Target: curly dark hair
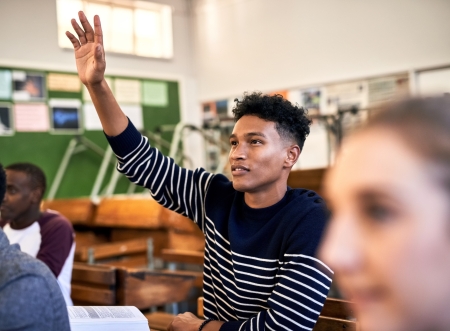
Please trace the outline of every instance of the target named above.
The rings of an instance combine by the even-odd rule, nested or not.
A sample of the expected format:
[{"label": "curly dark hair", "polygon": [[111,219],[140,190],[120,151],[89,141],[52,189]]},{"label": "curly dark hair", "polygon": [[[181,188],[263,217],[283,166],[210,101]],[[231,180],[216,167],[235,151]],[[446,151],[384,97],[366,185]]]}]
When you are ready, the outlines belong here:
[{"label": "curly dark hair", "polygon": [[41,189],[41,200],[46,190],[46,178],[44,172],[37,166],[33,164],[29,163],[15,163],[5,167],[6,170],[11,170],[26,173],[29,179],[30,184],[32,189]]},{"label": "curly dark hair", "polygon": [[280,136],[284,139],[294,140],[302,150],[307,135],[310,133],[310,127],[311,121],[307,116],[307,110],[301,107],[294,105],[279,94],[273,95],[267,95],[260,92],[254,92],[250,94],[245,93],[242,100],[235,99],[236,105],[233,109],[234,118],[236,122],[242,117],[246,115],[253,115],[267,121],[275,122],[276,129]]},{"label": "curly dark hair", "polygon": [[3,168],[2,164],[0,164],[0,204],[1,204],[4,198],[4,197],[6,190],[6,174]]}]

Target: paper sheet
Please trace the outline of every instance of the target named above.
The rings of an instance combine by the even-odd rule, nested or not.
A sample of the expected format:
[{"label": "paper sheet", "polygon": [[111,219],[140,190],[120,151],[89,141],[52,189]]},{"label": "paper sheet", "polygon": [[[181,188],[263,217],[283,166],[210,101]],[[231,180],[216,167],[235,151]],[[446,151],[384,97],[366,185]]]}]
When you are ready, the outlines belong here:
[{"label": "paper sheet", "polygon": [[143,96],[143,104],[148,106],[167,107],[168,103],[168,87],[167,83],[163,82],[148,81],[144,81],[142,86]]},{"label": "paper sheet", "polygon": [[49,73],[47,76],[47,84],[48,90],[60,91],[73,92],[81,92],[81,82],[77,75],[71,74]]},{"label": "paper sheet", "polygon": [[94,106],[92,103],[85,103],[83,107],[84,128],[87,130],[102,130],[102,126]]},{"label": "paper sheet", "polygon": [[138,130],[142,130],[144,128],[143,119],[142,107],[139,105],[120,105],[120,106],[122,110],[125,114],[131,121]]},{"label": "paper sheet", "polygon": [[123,79],[115,79],[115,96],[118,103],[130,103],[141,104],[141,84],[139,80]]},{"label": "paper sheet", "polygon": [[24,132],[28,131],[30,132],[49,131],[49,118],[48,109],[47,105],[43,104],[15,104],[14,107],[15,129],[19,132],[20,131]]},{"label": "paper sheet", "polygon": [[375,106],[381,103],[386,102],[392,100],[396,98],[405,96],[409,94],[409,82],[408,75],[404,75],[390,76],[372,79],[368,80],[368,100],[369,106]]},{"label": "paper sheet", "polygon": [[12,75],[10,70],[0,70],[0,99],[11,99],[12,91]]},{"label": "paper sheet", "polygon": [[296,165],[294,167],[295,170],[302,169],[308,169],[323,168],[328,167],[329,163],[329,147],[328,136],[326,128],[322,123],[318,121],[314,121],[310,128],[310,134],[307,136],[303,150]]},{"label": "paper sheet", "polygon": [[450,94],[450,68],[436,70],[420,72],[418,78],[418,90],[420,95],[441,94]]},{"label": "paper sheet", "polygon": [[325,87],[324,92],[327,102],[327,108],[322,110],[322,114],[336,114],[339,108],[349,108],[353,106],[360,108],[366,108],[368,104],[368,85],[367,81],[355,81],[353,82],[343,83],[339,84],[329,85]]}]

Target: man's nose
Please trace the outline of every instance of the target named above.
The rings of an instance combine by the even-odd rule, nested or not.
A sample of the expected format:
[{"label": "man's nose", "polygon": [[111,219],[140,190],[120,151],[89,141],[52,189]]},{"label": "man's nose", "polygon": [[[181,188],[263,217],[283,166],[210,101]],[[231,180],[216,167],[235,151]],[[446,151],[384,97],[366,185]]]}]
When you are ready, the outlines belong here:
[{"label": "man's nose", "polygon": [[235,160],[241,159],[245,159],[246,157],[246,151],[245,147],[241,145],[237,145],[234,149],[231,150],[230,155],[230,159]]}]

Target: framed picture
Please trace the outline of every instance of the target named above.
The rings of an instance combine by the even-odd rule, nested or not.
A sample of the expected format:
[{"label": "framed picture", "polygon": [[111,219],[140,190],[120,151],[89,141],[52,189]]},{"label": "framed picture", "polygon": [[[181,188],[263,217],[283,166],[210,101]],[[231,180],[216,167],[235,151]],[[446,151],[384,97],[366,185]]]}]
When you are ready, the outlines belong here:
[{"label": "framed picture", "polygon": [[12,109],[11,104],[4,103],[0,103],[0,136],[9,136],[14,134],[13,124]]},{"label": "framed picture", "polygon": [[52,133],[61,134],[72,134],[81,133],[83,130],[82,126],[81,109],[81,101],[77,99],[49,99],[50,117],[50,124]]},{"label": "framed picture", "polygon": [[46,97],[45,77],[44,73],[37,72],[17,71],[12,71],[13,86],[12,99],[15,101],[44,101]]}]

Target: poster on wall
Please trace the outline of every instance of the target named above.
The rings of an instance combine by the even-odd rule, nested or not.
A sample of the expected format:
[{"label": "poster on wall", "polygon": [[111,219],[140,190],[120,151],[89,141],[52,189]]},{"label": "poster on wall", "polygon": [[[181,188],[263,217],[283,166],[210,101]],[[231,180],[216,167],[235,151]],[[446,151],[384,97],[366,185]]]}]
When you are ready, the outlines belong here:
[{"label": "poster on wall", "polygon": [[147,106],[163,107],[167,107],[169,103],[168,98],[169,100],[168,93],[168,85],[166,82],[150,81],[143,81],[142,86],[142,94],[143,104]]},{"label": "poster on wall", "polygon": [[310,133],[306,140],[299,159],[293,169],[295,170],[306,169],[326,168],[330,165],[331,153],[331,145],[328,138],[328,133],[326,127],[324,123],[316,119],[312,123],[310,127]]},{"label": "poster on wall", "polygon": [[122,103],[139,104],[141,103],[141,83],[139,80],[125,79],[120,79],[116,78],[114,83],[115,85],[115,97],[118,103]]},{"label": "poster on wall", "polygon": [[84,128],[87,130],[102,130],[102,126],[94,105],[91,103],[85,103],[83,106],[83,110]]},{"label": "poster on wall", "polygon": [[138,130],[140,130],[144,129],[143,117],[142,106],[138,105],[124,105],[120,104],[120,106],[125,115],[126,115]]},{"label": "poster on wall", "polygon": [[58,134],[71,134],[78,133],[82,132],[81,119],[81,101],[77,99],[50,99],[49,102],[50,112],[50,116],[51,132]]},{"label": "poster on wall", "polygon": [[297,89],[289,90],[287,94],[287,99],[292,103],[305,108],[308,110],[308,115],[319,115],[324,107],[321,88],[317,87],[312,88],[304,89]]},{"label": "poster on wall", "polygon": [[218,117],[216,107],[216,103],[214,102],[207,102],[209,103],[204,103],[202,104],[203,116],[203,120],[205,124],[210,124],[218,121]]},{"label": "poster on wall", "polygon": [[49,119],[48,108],[46,104],[40,103],[18,103],[13,106],[14,114],[14,119],[15,131],[20,132],[39,132],[48,131],[50,126],[49,123]]},{"label": "poster on wall", "polygon": [[0,136],[5,136],[5,135],[9,136],[14,134],[14,132],[12,120],[12,113],[11,104],[0,104]]},{"label": "poster on wall", "polygon": [[0,99],[6,100],[10,100],[11,99],[12,87],[12,75],[10,70],[0,70]]},{"label": "poster on wall", "polygon": [[52,73],[47,74],[47,86],[48,90],[53,91],[57,91],[72,92],[77,93],[81,91],[81,82],[78,75],[72,74]]},{"label": "poster on wall", "polygon": [[393,99],[407,96],[409,93],[409,81],[408,74],[404,73],[406,74],[400,75],[390,76],[371,79],[368,80],[368,103],[369,107],[375,107],[385,102],[393,100]]},{"label": "poster on wall", "polygon": [[342,113],[341,124],[344,135],[356,128],[366,121],[368,117],[368,81],[363,80],[358,81],[329,85],[324,88],[324,96],[326,99],[327,107],[321,112],[324,114],[337,114],[340,110]]},{"label": "poster on wall", "polygon": [[418,73],[417,86],[418,93],[423,96],[432,95],[446,95],[450,94],[450,67],[443,68],[432,70],[422,71]]},{"label": "poster on wall", "polygon": [[12,98],[15,101],[44,101],[46,97],[45,77],[44,73],[35,72],[19,71],[16,70],[12,72],[13,87]]}]

